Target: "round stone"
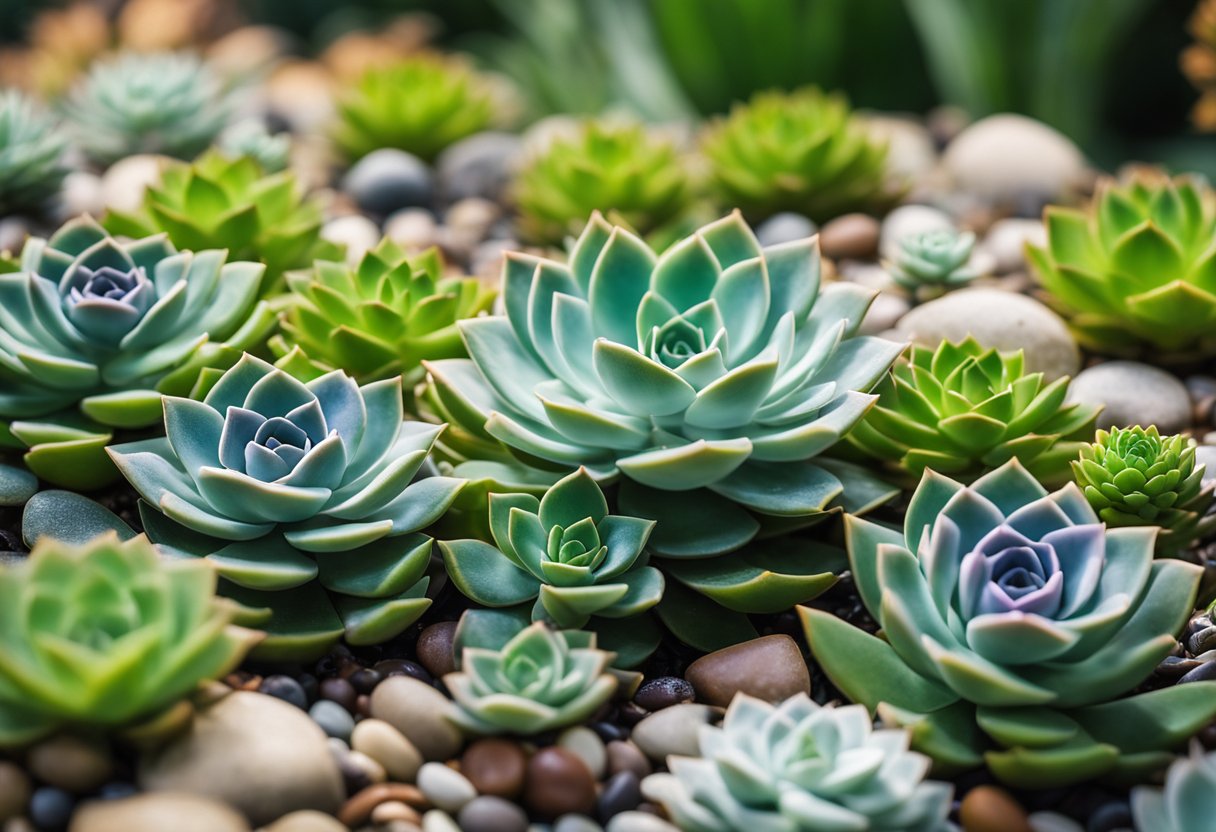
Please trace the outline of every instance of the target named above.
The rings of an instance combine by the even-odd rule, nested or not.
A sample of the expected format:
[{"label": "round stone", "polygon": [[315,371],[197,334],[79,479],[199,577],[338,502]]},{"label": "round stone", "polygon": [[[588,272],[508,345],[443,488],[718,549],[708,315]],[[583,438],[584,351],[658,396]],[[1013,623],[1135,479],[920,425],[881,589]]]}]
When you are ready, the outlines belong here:
[{"label": "round stone", "polygon": [[0,761],[0,824],[24,813],[30,800],[32,786],[29,778],[22,768],[14,763],[6,761]]},{"label": "round stone", "polygon": [[41,742],[29,750],[26,763],[34,777],[49,785],[77,794],[88,792],[97,788],[113,776],[114,766],[108,748],[97,742],[90,742],[71,735],[63,734]]},{"label": "round stone", "polygon": [[877,253],[882,225],[878,220],[868,215],[860,213],[851,213],[834,219],[825,224],[819,235],[820,252],[823,256],[836,260],[844,259],[865,260],[874,258]]},{"label": "round stone", "polygon": [[432,809],[424,814],[422,825],[423,832],[461,832],[460,828],[452,817],[439,809]]},{"label": "round stone", "polygon": [[386,679],[371,694],[370,711],[372,717],[385,721],[403,734],[427,760],[448,760],[460,752],[464,737],[448,718],[455,710],[454,703],[433,687],[409,676],[397,676]]},{"label": "round stone", "polygon": [[467,803],[477,796],[477,791],[471,782],[461,773],[439,762],[428,762],[419,769],[417,776],[417,786],[433,805],[449,813],[456,813]]},{"label": "round stone", "polygon": [[102,179],[95,174],[85,171],[72,171],[65,177],[60,194],[60,202],[57,213],[61,222],[65,222],[71,218],[85,214],[99,216],[106,210],[105,195]]},{"label": "round stone", "polygon": [[456,669],[453,649],[455,634],[458,621],[445,621],[428,626],[419,636],[416,647],[417,659],[433,677],[440,678]]},{"label": "round stone", "polygon": [[102,176],[101,187],[101,199],[109,209],[130,213],[140,211],[145,191],[148,186],[159,182],[163,168],[171,162],[166,157],[154,155],[140,154],[123,158],[108,168]]},{"label": "round stone", "polygon": [[448,203],[471,197],[480,197],[498,202],[509,183],[521,148],[521,139],[513,134],[502,132],[486,131],[463,139],[446,148],[436,160],[437,177],[442,198]]},{"label": "round stone", "polygon": [[678,828],[672,824],[652,814],[638,811],[630,811],[615,816],[606,825],[605,832],[679,832]]},{"label": "round stone", "polygon": [[523,802],[533,813],[544,819],[553,819],[569,813],[590,815],[595,808],[596,796],[596,781],[587,767],[577,755],[566,749],[558,747],[547,747],[536,752],[528,762]]},{"label": "round stone", "polygon": [[803,215],[792,212],[781,212],[770,217],[756,227],[755,232],[758,241],[765,247],[806,239],[816,234],[816,227],[815,223]]},{"label": "round stone", "polygon": [[1156,425],[1161,434],[1173,434],[1189,426],[1191,410],[1190,398],[1184,384],[1174,375],[1153,366],[1133,361],[1109,361],[1086,369],[1076,376],[1070,384],[1068,401],[1103,406],[1097,422],[1099,428]]},{"label": "round stone", "polygon": [[526,832],[528,825],[528,816],[518,805],[499,797],[491,796],[479,796],[468,802],[459,812],[457,820],[462,832]]},{"label": "round stone", "polygon": [[38,492],[38,481],[36,476],[25,470],[17,467],[4,464],[0,464],[0,507],[14,507],[23,505]]},{"label": "round stone", "polygon": [[1086,179],[1086,164],[1082,153],[1074,143],[1057,130],[1026,116],[1005,113],[990,116],[967,126],[948,146],[942,158],[943,167],[960,191],[994,202],[1016,202],[1029,195],[1048,201]]},{"label": "round stone", "polygon": [[387,802],[400,802],[415,808],[426,807],[426,799],[420,790],[413,785],[393,783],[386,783],[369,786],[350,797],[337,813],[337,818],[348,827],[358,828],[369,820],[376,807]]},{"label": "round stone", "polygon": [[64,790],[53,787],[41,787],[34,791],[30,799],[28,815],[36,827],[47,832],[58,832],[66,827],[73,813],[75,802],[73,796]]},{"label": "round stone", "polygon": [[608,774],[614,775],[623,771],[629,771],[635,774],[639,779],[643,779],[654,771],[645,754],[631,741],[614,741],[607,744]]},{"label": "round stone", "polygon": [[691,683],[678,677],[667,676],[653,678],[641,685],[634,697],[634,702],[641,707],[649,711],[655,711],[678,704],[695,701],[695,691]]},{"label": "round stone", "polygon": [[502,214],[502,210],[497,203],[478,197],[468,197],[457,202],[444,214],[444,243],[446,248],[464,257],[480,242],[487,238],[492,228]]},{"label": "round stone", "polygon": [[470,744],[461,758],[461,771],[474,785],[479,794],[515,799],[523,789],[527,763],[527,755],[518,743],[503,738],[483,738]]},{"label": "round stone", "polygon": [[309,715],[325,732],[329,736],[348,741],[355,726],[354,719],[348,710],[338,703],[325,699],[320,699],[309,708]]},{"label": "round stone", "polygon": [[[250,828],[247,822],[237,811],[221,802],[188,793],[146,793],[118,800],[87,802],[72,819],[72,832],[177,832],[247,832]],[[269,832],[327,832],[333,827],[279,827],[277,823]]]},{"label": "round stone", "polygon": [[319,694],[321,698],[337,703],[349,712],[353,712],[356,706],[358,694],[348,680],[338,677],[332,677],[322,680],[319,684]]},{"label": "round stone", "polygon": [[330,815],[310,810],[289,813],[266,827],[259,832],[348,832],[348,828],[334,817]]},{"label": "round stone", "polygon": [[581,726],[576,726],[567,729],[560,734],[557,740],[557,745],[574,753],[582,760],[597,781],[604,776],[607,764],[607,757],[605,745],[596,733],[589,728]]},{"label": "round stone", "polygon": [[320,232],[320,238],[345,247],[345,255],[348,263],[355,264],[369,251],[376,246],[380,239],[380,231],[376,224],[364,216],[354,214],[335,218],[324,224]]},{"label": "round stone", "polygon": [[349,751],[345,757],[345,762],[356,769],[362,774],[360,780],[369,784],[379,784],[387,781],[388,777],[384,767],[378,762],[364,753],[357,751]]},{"label": "round stone", "polygon": [[688,703],[674,706],[654,713],[641,720],[634,728],[631,739],[650,760],[663,763],[669,755],[699,756],[699,731],[701,726],[708,724],[720,713],[719,709],[702,704]]},{"label": "round stone", "polygon": [[1045,246],[1047,241],[1045,226],[1040,219],[1004,218],[997,221],[990,227],[979,248],[991,255],[996,274],[1005,274],[1025,269],[1025,247],[1028,243],[1037,246]]},{"label": "round stone", "polygon": [[597,821],[579,814],[567,814],[557,819],[552,828],[552,832],[603,832],[603,828]]},{"label": "round stone", "polygon": [[959,816],[964,832],[1032,832],[1025,810],[1009,793],[995,786],[983,785],[972,789],[963,797],[959,810]]},{"label": "round stone", "polygon": [[405,151],[394,148],[383,148],[369,153],[353,165],[342,179],[341,187],[363,211],[382,216],[403,208],[428,205],[431,201],[433,188],[431,171],[421,159]]},{"label": "round stone", "polygon": [[898,323],[911,309],[911,304],[907,298],[893,292],[881,291],[874,298],[867,311],[858,332],[863,335],[880,335],[896,327]]},{"label": "round stone", "polygon": [[356,725],[351,736],[351,744],[353,749],[377,761],[393,781],[413,783],[423,762],[420,753],[401,732],[386,722],[376,719],[365,719]]},{"label": "round stone", "polygon": [[931,231],[951,231],[955,229],[955,224],[949,215],[939,209],[925,205],[911,204],[899,207],[888,214],[882,222],[878,247],[882,257],[888,259],[895,259],[901,252],[901,242],[904,238]]},{"label": "round stone", "polygon": [[308,710],[308,697],[302,685],[295,679],[286,675],[271,675],[264,678],[258,688],[258,692],[270,696],[283,700],[303,710]]},{"label": "round stone", "polygon": [[639,778],[631,771],[622,771],[606,781],[598,800],[598,817],[602,822],[606,822],[618,814],[635,809],[642,801]]},{"label": "round stone", "polygon": [[402,801],[387,801],[376,806],[371,813],[370,819],[377,829],[381,829],[388,825],[406,823],[415,825],[421,821],[421,815],[412,807]]},{"label": "round stone", "polygon": [[810,674],[797,643],[788,635],[779,634],[762,637],[715,651],[696,660],[687,668],[685,676],[695,689],[700,701],[725,708],[739,692],[770,702],[780,702],[798,693],[810,694]]},{"label": "round stone", "polygon": [[414,252],[422,251],[438,243],[438,226],[431,211],[421,208],[408,208],[394,213],[386,220],[384,232],[387,238],[407,251]]}]

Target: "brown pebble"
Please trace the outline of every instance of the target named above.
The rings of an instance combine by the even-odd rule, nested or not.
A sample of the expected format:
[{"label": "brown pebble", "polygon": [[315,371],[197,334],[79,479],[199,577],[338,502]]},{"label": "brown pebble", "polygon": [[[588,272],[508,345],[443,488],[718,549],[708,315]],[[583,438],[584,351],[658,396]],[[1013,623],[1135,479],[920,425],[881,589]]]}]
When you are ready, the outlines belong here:
[{"label": "brown pebble", "polygon": [[367,822],[375,808],[384,802],[397,801],[419,809],[426,809],[429,805],[421,791],[413,785],[395,783],[386,783],[369,786],[347,800],[337,814],[338,819],[352,828]]},{"label": "brown pebble", "polygon": [[596,800],[596,782],[586,765],[577,755],[561,747],[554,746],[539,750],[528,762],[524,795],[524,804],[542,819],[550,820],[569,813],[591,816]]},{"label": "brown pebble", "polygon": [[614,775],[624,771],[629,771],[635,774],[639,779],[643,779],[653,772],[653,768],[643,752],[633,743],[629,741],[613,741],[606,745],[608,775]]},{"label": "brown pebble", "polygon": [[686,670],[685,677],[696,690],[700,702],[722,707],[728,706],[736,693],[742,692],[769,702],[779,702],[799,693],[810,693],[810,674],[797,643],[789,635],[770,635],[719,650],[697,659]]},{"label": "brown pebble", "polygon": [[69,734],[61,734],[38,743],[29,750],[26,763],[34,777],[50,785],[58,787],[72,793],[79,794],[94,790],[112,776],[114,767],[109,748],[101,742],[95,741],[91,742]]},{"label": "brown pebble", "polygon": [[0,761],[0,823],[10,820],[20,815],[25,811],[31,795],[32,786],[29,778],[23,770],[16,764],[5,761]]},{"label": "brown pebble", "polygon": [[983,785],[972,789],[963,797],[959,811],[959,816],[964,832],[1033,832],[1025,810],[1009,793],[999,787]]},{"label": "brown pebble", "polygon": [[822,255],[832,259],[850,259],[861,260],[872,259],[877,253],[881,227],[879,221],[865,214],[855,213],[844,215],[830,221],[823,226],[818,237]]},{"label": "brown pebble", "polygon": [[416,646],[416,652],[419,663],[436,679],[456,670],[453,648],[457,621],[446,621],[431,625],[420,633]]},{"label": "brown pebble", "polygon": [[527,766],[527,755],[518,743],[498,738],[487,738],[473,742],[465,751],[461,759],[461,772],[473,783],[479,794],[513,799],[519,795],[523,788]]},{"label": "brown pebble", "polygon": [[377,825],[385,824],[395,821],[403,821],[417,824],[421,822],[421,815],[414,809],[404,802],[394,800],[381,803],[372,810],[370,817],[371,821]]}]

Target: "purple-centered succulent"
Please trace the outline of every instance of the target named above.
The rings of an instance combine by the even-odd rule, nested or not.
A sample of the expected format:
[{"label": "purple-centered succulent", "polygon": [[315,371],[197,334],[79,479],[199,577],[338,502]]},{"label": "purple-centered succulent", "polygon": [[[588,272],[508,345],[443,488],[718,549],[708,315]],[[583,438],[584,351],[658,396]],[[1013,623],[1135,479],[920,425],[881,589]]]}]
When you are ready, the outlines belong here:
[{"label": "purple-centered succulent", "polygon": [[82,266],[72,274],[65,293],[63,304],[67,317],[80,331],[102,345],[116,347],[125,335],[135,327],[157,300],[157,291],[143,266],[126,269],[104,266],[94,270]]}]

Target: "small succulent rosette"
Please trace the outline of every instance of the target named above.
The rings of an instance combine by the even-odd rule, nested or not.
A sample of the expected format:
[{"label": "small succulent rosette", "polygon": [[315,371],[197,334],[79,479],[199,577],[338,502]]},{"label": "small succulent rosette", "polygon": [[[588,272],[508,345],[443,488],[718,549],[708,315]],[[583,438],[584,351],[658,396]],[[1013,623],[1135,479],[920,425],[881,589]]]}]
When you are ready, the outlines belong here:
[{"label": "small succulent rosette", "polygon": [[1198,742],[1192,744],[1189,756],[1179,758],[1171,764],[1166,775],[1164,787],[1138,786],[1131,791],[1131,807],[1136,829],[1146,832],[1203,832],[1211,827],[1216,804],[1216,753],[1205,752]]},{"label": "small succulent rosette", "polygon": [[909,749],[909,734],[903,729],[874,730],[869,713],[861,706],[823,707],[802,693],[776,705],[739,693],[731,702],[721,726],[700,726],[698,757],[669,756],[670,773],[651,774],[641,783],[644,796],[662,805],[673,822],[684,832],[736,832],[740,830],[770,830],[774,832],[835,832],[839,830],[914,830],[918,832],[947,832],[956,828],[948,820],[953,790],[950,784],[925,780],[931,760]]},{"label": "small succulent rosette", "polygon": [[205,369],[230,367],[244,350],[262,341],[274,324],[273,312],[256,298],[264,266],[251,262],[226,262],[225,251],[178,252],[162,234],[126,242],[114,238],[89,217],[71,220],[47,240],[32,238],[25,245],[17,271],[0,275],[0,445],[27,451],[24,462],[43,479],[75,489],[97,488],[117,476],[102,451],[117,430],[150,428],[161,421],[161,394],[189,395]]},{"label": "small succulent rosette", "polygon": [[910,727],[915,747],[933,757],[943,769],[966,769],[985,763],[998,778],[1015,786],[1061,786],[1097,777],[1132,780],[1168,763],[1174,750],[1216,715],[1216,682],[1197,682],[1122,697],[1144,681],[1176,646],[1176,634],[1191,614],[1201,570],[1180,560],[1153,560],[1154,528],[1106,528],[1074,484],[1049,494],[1015,459],[968,487],[928,471],[910,502],[903,532],[857,518],[848,518],[846,533],[851,567],[861,598],[886,637],[881,640],[823,611],[802,609],[812,653],[845,696],[879,713],[886,722]]},{"label": "small succulent rosette", "polygon": [[465,482],[429,474],[428,451],[443,427],[404,420],[399,378],[360,386],[338,370],[306,383],[248,354],[216,382],[202,401],[168,396],[164,403],[166,436],[110,448],[118,468],[144,499],[139,506],[145,530],[154,541],[182,554],[209,559],[223,577],[221,592],[252,608],[270,610],[264,627],[269,634],[258,655],[275,658],[317,655],[343,635],[351,644],[373,644],[397,635],[429,606],[427,569],[433,540],[421,532],[446,512]]},{"label": "small succulent rosette", "polygon": [[978,276],[978,272],[968,266],[976,240],[974,233],[942,229],[938,229],[908,235],[898,240],[898,250],[892,261],[885,264],[889,273],[898,285],[914,295],[938,295],[946,290],[967,284]]},{"label": "small succulent rosette", "polygon": [[68,169],[64,162],[64,154],[67,147],[67,137],[59,125],[28,98],[16,90],[7,90],[0,97],[0,214],[7,215],[26,213],[40,215],[47,209],[52,198],[59,192]]},{"label": "small succulent rosette", "polygon": [[142,535],[121,543],[113,532],[77,547],[44,538],[24,562],[0,565],[0,636],[4,643],[4,661],[0,662],[0,748],[21,746],[60,729],[91,731],[119,730],[153,718],[188,695],[202,682],[219,678],[235,668],[261,634],[234,625],[236,606],[215,597],[216,571],[204,562],[164,559]]}]

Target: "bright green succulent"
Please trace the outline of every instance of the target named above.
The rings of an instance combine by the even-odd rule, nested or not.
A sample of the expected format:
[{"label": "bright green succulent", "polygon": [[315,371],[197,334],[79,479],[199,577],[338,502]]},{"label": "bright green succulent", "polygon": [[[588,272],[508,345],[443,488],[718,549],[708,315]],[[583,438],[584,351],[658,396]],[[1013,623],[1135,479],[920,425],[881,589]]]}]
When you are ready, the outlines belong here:
[{"label": "bright green succulent", "polygon": [[692,197],[690,174],[672,141],[653,134],[638,124],[615,121],[587,121],[573,137],[556,137],[547,149],[529,162],[516,177],[513,194],[519,211],[519,226],[525,239],[542,244],[558,244],[569,235],[577,235],[593,212],[599,210],[645,236],[671,222],[687,209]]},{"label": "bright green succulent", "polygon": [[492,93],[485,79],[456,57],[420,53],[392,65],[372,68],[339,100],[340,121],[335,136],[337,145],[353,161],[381,148],[398,148],[431,162],[450,144],[489,127],[496,115]]},{"label": "bright green succulent", "polygon": [[482,646],[475,641],[465,643],[461,649],[460,670],[443,678],[458,708],[452,720],[465,731],[476,736],[508,733],[528,736],[584,722],[618,689],[618,678],[609,671],[615,654],[597,649],[595,634],[574,630],[554,630],[541,621],[524,628],[502,646]]},{"label": "bright green succulent", "polygon": [[852,517],[847,518],[846,534],[851,570],[863,603],[880,626],[884,638],[874,637],[826,612],[801,608],[812,653],[832,681],[847,697],[879,713],[886,723],[911,727],[914,747],[931,756],[945,769],[968,769],[985,762],[998,779],[1019,787],[1058,787],[1098,777],[1133,781],[1172,760],[1172,751],[1216,716],[1216,682],[1200,681],[1120,698],[1145,681],[1177,645],[1176,634],[1192,614],[1201,568],[1175,559],[1153,560],[1155,528],[1106,528],[1074,483],[1050,494],[1014,459],[968,487],[928,470],[910,502],[902,531]]},{"label": "bright green succulent", "polygon": [[847,437],[850,444],[916,478],[927,468],[968,481],[1016,457],[1046,484],[1061,484],[1069,478],[1069,464],[1092,432],[1099,408],[1065,403],[1069,381],[1067,376],[1045,385],[1042,373],[1025,374],[1023,352],[1003,353],[981,347],[972,337],[958,343],[943,342],[935,349],[913,344],[906,359],[899,362],[879,386],[879,403]]},{"label": "bright green succulent", "polygon": [[70,221],[47,240],[31,238],[23,249],[20,270],[0,277],[0,445],[30,449],[25,462],[45,480],[79,489],[101,486],[115,474],[102,451],[116,429],[147,428],[161,421],[161,394],[189,395],[204,368],[229,367],[245,349],[261,341],[273,323],[273,312],[256,298],[264,266],[250,262],[226,263],[224,251],[179,252],[161,235],[121,243],[88,217]]},{"label": "bright green succulent", "polygon": [[428,452],[443,427],[404,420],[399,378],[360,385],[338,370],[306,383],[247,354],[215,383],[202,401],[167,396],[164,402],[166,436],[110,448],[115,463],[145,501],[140,507],[145,530],[154,542],[215,563],[223,580],[222,592],[251,607],[269,608],[273,614],[266,629],[271,634],[259,652],[269,656],[316,655],[343,635],[353,644],[377,643],[400,633],[426,609],[431,539],[420,532],[441,517],[464,485],[462,480],[428,475]]},{"label": "bright green succulent", "polygon": [[1211,827],[1213,815],[1216,810],[1216,753],[1204,751],[1200,743],[1193,743],[1189,757],[1180,757],[1170,765],[1163,788],[1144,786],[1135,787],[1131,793],[1131,806],[1136,828],[1142,832],[1204,832]]},{"label": "bright green succulent", "polygon": [[293,346],[299,346],[309,358],[328,369],[341,368],[362,382],[402,375],[408,394],[425,376],[421,361],[466,356],[466,352],[455,322],[490,311],[496,293],[473,277],[443,277],[443,264],[436,249],[411,257],[386,238],[353,268],[343,263],[318,260],[311,271],[292,272],[286,276],[292,299],[282,319],[283,337],[275,339],[271,346],[282,356]]},{"label": "bright green succulent", "polygon": [[192,250],[226,248],[231,256],[265,263],[264,295],[275,289],[285,270],[310,266],[315,258],[341,259],[341,248],[319,238],[323,210],[319,199],[303,197],[294,175],[289,172],[265,175],[258,163],[249,157],[231,158],[213,149],[192,164],[181,163],[166,167],[159,182],[146,189],[142,208],[135,214],[110,211],[103,222],[112,233],[135,237],[164,232],[177,247]]},{"label": "bright green succulent", "polygon": [[1081,447],[1079,460],[1072,461],[1074,477],[1090,504],[1108,526],[1158,526],[1157,549],[1159,554],[1175,553],[1216,528],[1216,516],[1208,513],[1216,497],[1216,491],[1203,485],[1205,466],[1195,464],[1195,442],[1182,435],[1161,437],[1155,426],[1145,429],[1137,426],[1125,429],[1097,430],[1094,444]]},{"label": "bright green succulent", "polygon": [[736,104],[730,113],[708,129],[701,144],[713,185],[721,205],[740,208],[749,218],[760,219],[785,211],[798,212],[820,223],[849,212],[886,210],[900,195],[888,182],[886,145],[872,138],[866,128],[853,116],[844,97],[806,88],[792,92],[760,92],[745,103]]},{"label": "bright green succulent", "polygon": [[898,285],[911,292],[939,291],[965,284],[976,277],[977,273],[967,266],[976,240],[974,233],[939,229],[906,236],[898,241],[899,250],[891,263],[887,264],[889,273]]},{"label": "bright green succulent", "polygon": [[1087,211],[1050,205],[1044,212],[1048,241],[1044,248],[1027,247],[1027,255],[1057,308],[1065,315],[1082,345],[1104,354],[1133,356],[1141,353],[1161,361],[1190,360],[1216,354],[1216,193],[1203,181],[1192,178],[1167,179],[1164,175],[1140,175],[1126,182],[1106,181]]},{"label": "bright green succulent", "polygon": [[52,197],[57,194],[68,170],[62,161],[68,140],[56,123],[19,92],[11,89],[0,95],[0,215],[43,212]]},{"label": "bright green succulent", "polygon": [[201,61],[192,55],[163,53],[149,54],[127,53],[96,63],[66,101],[64,109],[81,149],[94,161],[108,165],[132,154],[155,153],[186,159],[195,157],[212,143],[229,120],[231,106],[219,78]]},{"label": "bright green succulent", "polygon": [[110,534],[79,547],[44,539],[24,562],[0,566],[0,636],[4,643],[4,661],[0,663],[0,747],[20,746],[61,728],[117,729],[154,716],[190,693],[201,682],[218,678],[234,669],[261,634],[234,626],[235,606],[214,597],[215,572],[205,563],[163,559],[143,536],[124,542]]},{"label": "bright green succulent", "polygon": [[743,829],[771,832],[838,832],[842,830],[908,832],[946,832],[954,828],[947,820],[953,791],[949,784],[925,780],[931,760],[909,749],[909,736],[906,730],[874,730],[870,714],[861,706],[822,707],[801,693],[776,705],[739,693],[731,702],[721,726],[701,726],[698,738],[700,757],[669,756],[670,773],[650,774],[641,784],[645,797],[662,805],[673,822],[684,832],[736,832]]}]

